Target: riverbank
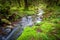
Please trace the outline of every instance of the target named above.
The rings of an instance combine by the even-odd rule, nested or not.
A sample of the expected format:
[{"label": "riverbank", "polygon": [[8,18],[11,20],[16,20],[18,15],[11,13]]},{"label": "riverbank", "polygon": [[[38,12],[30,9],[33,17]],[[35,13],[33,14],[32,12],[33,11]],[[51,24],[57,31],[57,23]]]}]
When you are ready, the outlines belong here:
[{"label": "riverbank", "polygon": [[[6,39],[5,40],[12,40],[13,39],[15,40],[19,35],[21,35],[22,31],[24,30],[25,27],[29,26],[32,27],[32,26],[37,23],[40,23],[42,19],[40,18],[40,15],[38,15],[36,14],[36,16],[34,15],[33,16],[25,16],[21,18],[20,20],[17,20],[17,21],[12,23],[12,25],[9,26],[7,26],[8,28],[5,29],[5,32],[7,32],[7,34],[6,35],[2,37],[2,40]],[[33,16],[35,16],[34,18]],[[12,29],[10,29],[11,27]],[[42,15],[41,15],[42,16]],[[9,28],[9,29],[8,28]],[[8,31],[8,32],[7,32]]]}]

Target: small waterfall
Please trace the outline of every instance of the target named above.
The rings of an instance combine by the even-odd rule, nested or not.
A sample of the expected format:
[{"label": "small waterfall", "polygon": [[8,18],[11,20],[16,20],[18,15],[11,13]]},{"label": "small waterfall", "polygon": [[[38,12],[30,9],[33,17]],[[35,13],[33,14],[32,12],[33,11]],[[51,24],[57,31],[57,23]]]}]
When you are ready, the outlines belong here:
[{"label": "small waterfall", "polygon": [[[34,25],[34,23],[39,23],[43,20],[40,18],[42,16],[44,12],[42,11],[44,10],[39,9],[38,12],[39,13],[35,15],[37,15],[35,18],[35,19],[31,16],[26,16],[28,17],[24,16],[26,17],[22,17],[21,22],[20,20],[18,24],[15,25],[17,25],[12,31],[12,32],[10,32],[12,30],[9,29],[9,28],[4,31],[6,31],[11,33],[10,34],[6,34],[9,36],[5,37],[5,38],[0,35],[0,39],[2,40],[4,39],[5,40],[9,40],[7,39],[11,40],[9,39],[14,40],[20,35],[21,35],[22,32],[25,27]],[[33,22],[33,20],[34,20],[34,21]],[[1,39],[1,38],[2,38],[3,39]]]}]

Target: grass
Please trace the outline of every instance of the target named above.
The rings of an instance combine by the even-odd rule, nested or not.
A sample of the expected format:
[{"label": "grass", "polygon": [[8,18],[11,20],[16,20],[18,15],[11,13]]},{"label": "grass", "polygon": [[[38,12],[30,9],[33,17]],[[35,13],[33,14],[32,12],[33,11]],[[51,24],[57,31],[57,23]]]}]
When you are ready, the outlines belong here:
[{"label": "grass", "polygon": [[[55,26],[56,25],[47,21],[43,21],[45,22],[39,23],[42,25],[37,25],[30,27],[25,28],[21,36],[18,36],[20,37],[16,40],[54,40],[58,39],[59,36],[58,35],[60,35],[60,34],[56,34],[57,35],[56,37],[55,34],[56,33],[58,33],[55,31],[58,31]],[[54,29],[55,29],[55,30],[54,31]]]}]

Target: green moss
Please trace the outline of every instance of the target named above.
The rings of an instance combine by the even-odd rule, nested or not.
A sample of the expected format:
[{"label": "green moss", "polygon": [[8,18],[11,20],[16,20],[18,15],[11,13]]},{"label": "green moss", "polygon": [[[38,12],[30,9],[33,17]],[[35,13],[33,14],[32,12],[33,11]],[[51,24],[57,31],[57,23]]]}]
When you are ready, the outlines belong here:
[{"label": "green moss", "polygon": [[28,27],[26,28],[25,28],[22,34],[17,40],[29,40],[33,38],[33,39],[37,40],[37,35],[36,31],[29,27]]},{"label": "green moss", "polygon": [[[55,36],[51,34],[51,33],[54,28],[54,24],[52,23],[47,22],[49,21],[45,21],[41,23],[40,24],[42,25],[37,25],[30,27],[25,28],[22,34],[17,40],[31,40],[31,38],[32,36],[34,40],[55,40],[57,38]],[[50,34],[52,35],[49,35]]]}]

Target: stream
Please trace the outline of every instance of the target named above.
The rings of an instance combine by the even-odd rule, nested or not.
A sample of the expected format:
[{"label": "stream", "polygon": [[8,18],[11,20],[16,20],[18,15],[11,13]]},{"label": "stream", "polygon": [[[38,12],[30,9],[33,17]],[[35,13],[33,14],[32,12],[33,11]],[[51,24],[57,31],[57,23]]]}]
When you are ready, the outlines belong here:
[{"label": "stream", "polygon": [[43,10],[40,9],[38,12],[38,13],[34,19],[32,16],[29,16],[25,17],[27,16],[22,17],[21,21],[18,22],[18,23],[12,31],[8,28],[5,30],[8,34],[5,36],[1,36],[0,34],[0,40],[16,40],[22,33],[24,28],[28,26],[30,26],[30,27],[34,25],[35,23],[39,23],[43,20],[39,17],[41,17],[43,13]]}]

